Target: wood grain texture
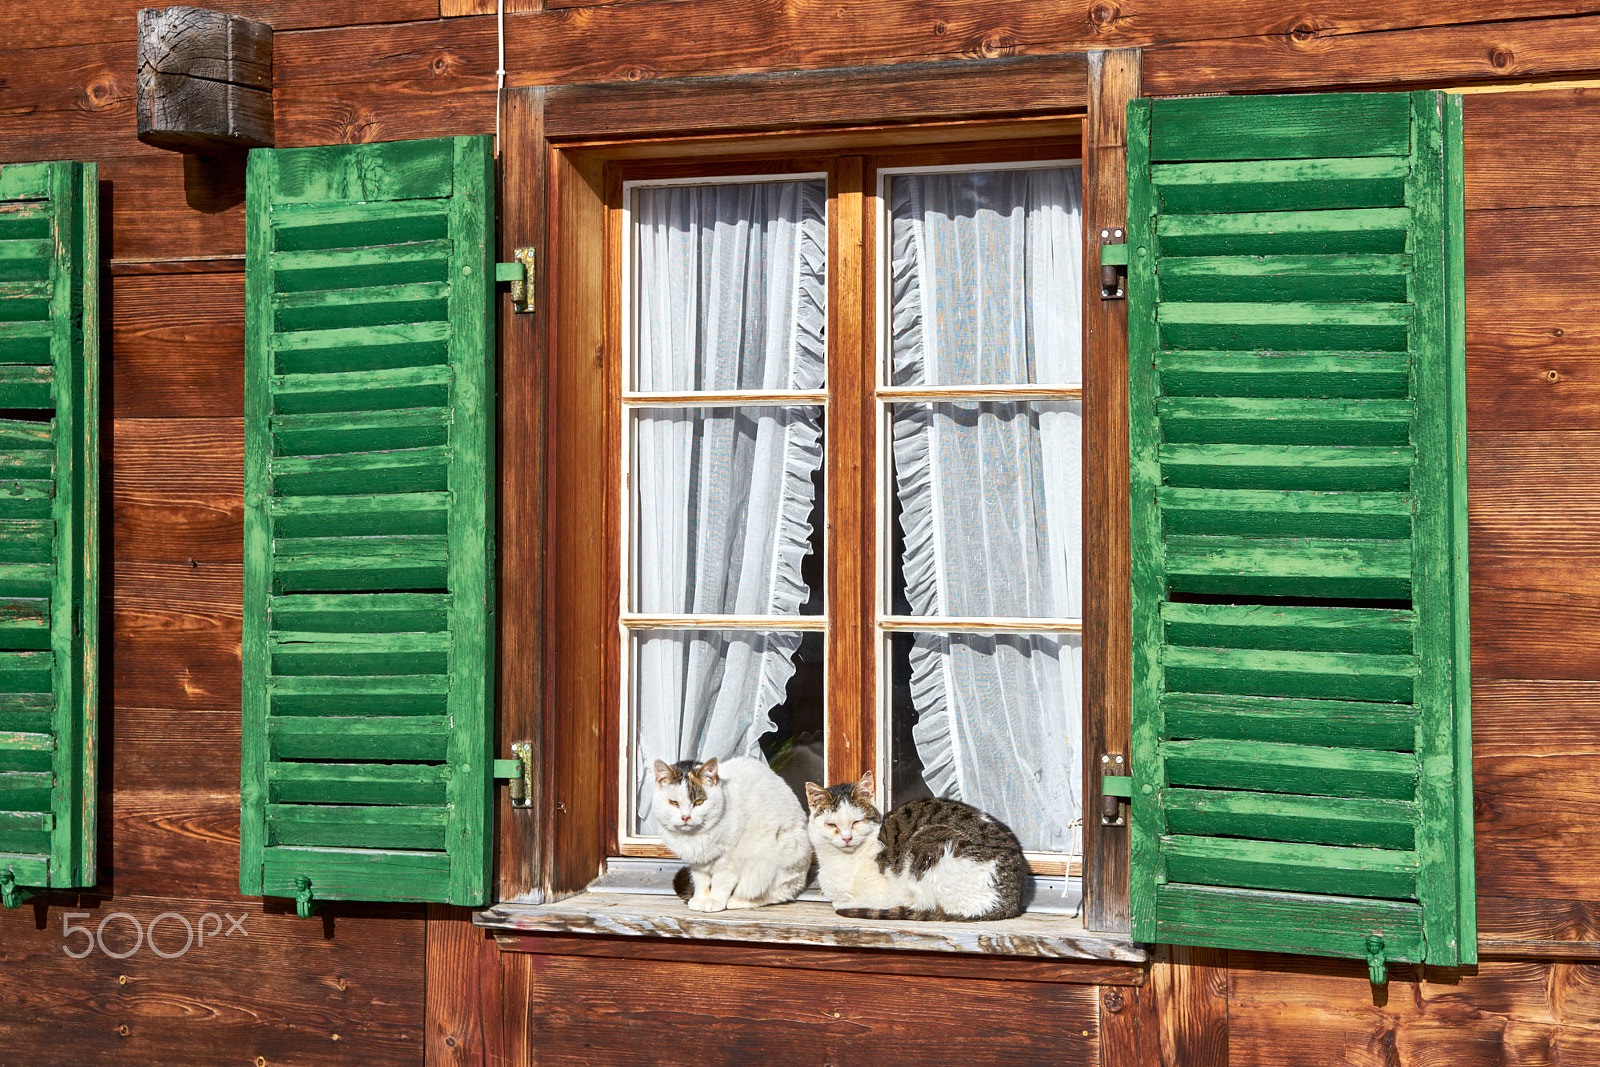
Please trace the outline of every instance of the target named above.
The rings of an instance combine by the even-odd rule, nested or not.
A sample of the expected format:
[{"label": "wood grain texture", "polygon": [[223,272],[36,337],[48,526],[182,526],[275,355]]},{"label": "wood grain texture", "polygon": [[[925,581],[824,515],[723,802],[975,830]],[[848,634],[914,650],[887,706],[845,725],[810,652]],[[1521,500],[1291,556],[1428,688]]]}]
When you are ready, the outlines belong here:
[{"label": "wood grain texture", "polygon": [[179,419],[117,419],[113,423],[113,439],[107,481],[111,492],[112,550],[119,560],[230,563],[239,560],[243,518],[243,420],[239,418]]},{"label": "wood grain texture", "polygon": [[560,86],[549,90],[547,132],[552,138],[620,134],[634,136],[666,132],[699,132],[997,117],[1040,113],[1059,114],[1081,110],[1085,105],[1085,64],[1080,56],[1050,56],[867,68],[844,71],[803,71],[752,76]]},{"label": "wood grain texture", "polygon": [[1141,965],[1106,961],[1042,960],[886,950],[839,950],[703,940],[662,940],[651,938],[609,938],[592,935],[520,934],[495,931],[500,951],[610,959],[645,959],[702,964],[721,967],[768,967],[825,971],[845,971],[875,974],[1123,986],[1144,984],[1148,969]]},{"label": "wood grain texture", "polygon": [[[146,895],[119,892],[112,897],[59,895],[48,906],[0,910],[0,941],[6,945],[6,966],[0,973],[0,1047],[7,1062],[24,1051],[29,1063],[165,1064],[200,1067],[222,1062],[316,1065],[419,1062],[421,1055],[423,923],[416,909],[344,911],[327,921],[306,921],[227,894],[172,896],[170,882]],[[165,960],[145,947],[120,962],[95,952],[81,961],[64,955],[63,945],[81,950],[82,934],[63,941],[62,922],[67,911],[89,913],[70,921],[95,928],[110,914],[121,912],[144,924],[169,911],[197,926],[208,911],[220,917],[207,923],[208,938],[177,958]],[[109,919],[103,937],[110,950],[124,953],[135,943],[129,919]],[[178,918],[166,918],[158,925],[157,946],[170,955],[181,950],[185,934]],[[243,921],[231,937],[212,933],[232,928],[224,913]]]},{"label": "wood grain texture", "polygon": [[1158,992],[1151,983],[1141,987],[1125,988],[1101,986],[1100,991],[1100,1067],[1159,1067],[1163,1063],[1160,1044],[1161,1005]]},{"label": "wood grain texture", "polygon": [[[508,954],[506,967],[524,970],[529,991],[526,1063],[594,1062],[595,1049],[668,1048],[671,1061],[704,1065],[807,1062],[839,1065],[984,1063],[1098,1065],[1097,987],[1020,982],[952,981],[916,976],[882,976],[751,967],[725,968],[713,982],[698,964]],[[906,1004],[919,1005],[915,1014],[904,1011]]]},{"label": "wood grain texture", "polygon": [[1487,895],[1538,895],[1552,899],[1600,900],[1600,847],[1594,830],[1600,825],[1600,790],[1593,781],[1596,743],[1575,740],[1556,752],[1547,750],[1508,755],[1479,756],[1474,759],[1474,784],[1476,797],[1477,867],[1481,891]]},{"label": "wood grain texture", "polygon": [[239,706],[240,692],[240,638],[242,622],[242,567],[238,564],[138,563],[119,561],[110,569],[107,596],[112,612],[110,631],[112,691],[107,697],[119,706],[206,710]]},{"label": "wood grain texture", "polygon": [[1149,989],[1157,1004],[1160,1063],[1177,1067],[1226,1067],[1229,1063],[1229,951],[1217,949],[1172,946],[1163,948],[1154,965]]},{"label": "wood grain texture", "polygon": [[[1456,11],[1437,19],[1418,17],[1414,11],[1384,26],[1352,34],[1317,17],[1293,19],[1280,31],[1261,34],[1196,33],[1191,40],[1147,49],[1147,91],[1152,95],[1175,95],[1196,92],[1277,92],[1312,88],[1412,84],[1459,84],[1492,79],[1590,72],[1600,68],[1600,46],[1595,41],[1600,19],[1577,5],[1565,12],[1525,10],[1493,13],[1481,4],[1473,12]],[[1585,14],[1591,17],[1539,19],[1542,14]]]},{"label": "wood grain texture", "polygon": [[[550,316],[513,313],[508,290],[498,296],[501,349],[498,386],[501,466],[499,515],[499,743],[495,756],[510,756],[512,743],[530,742],[537,772],[529,809],[512,809],[506,788],[498,791],[497,900],[528,900],[540,889],[545,804],[543,630],[545,555],[545,410]],[[506,97],[501,162],[500,261],[511,261],[517,247],[536,249],[536,268],[548,262],[546,210],[549,192],[547,147],[542,133],[543,91],[519,90]],[[548,296],[545,277],[535,281],[535,303]]]},{"label": "wood grain texture", "polygon": [[436,60],[444,67],[440,73],[385,84],[379,93],[372,82],[290,85],[275,92],[277,144],[282,147],[360,143],[494,132],[495,106],[493,63],[488,74],[457,74],[447,59]]},{"label": "wood grain texture", "polygon": [[234,417],[243,407],[243,271],[182,276],[149,276],[113,277],[102,309],[110,320],[109,356],[110,405],[119,419]]},{"label": "wood grain texture", "polygon": [[244,174],[241,156],[202,157],[139,146],[136,154],[101,157],[102,217],[110,220],[101,248],[112,260],[141,261],[240,253],[244,252]]},{"label": "wood grain texture", "polygon": [[[1467,168],[1466,204],[1473,211],[1519,208],[1600,206],[1600,174],[1592,164],[1592,151],[1550,152],[1550,145],[1566,143],[1588,147],[1600,131],[1600,88],[1581,87],[1475,94],[1464,96],[1464,145]],[[1569,30],[1568,47],[1587,40],[1580,31]],[[1500,224],[1486,217],[1475,224],[1492,229]],[[1600,66],[1600,52],[1593,59]]]},{"label": "wood grain texture", "polygon": [[[1150,0],[1064,0],[991,7],[948,0],[908,0],[890,5],[843,6],[812,0],[775,4],[762,0],[685,0],[675,3],[628,3],[507,16],[506,63],[511,86],[640,80],[656,78],[1074,52],[1135,47],[1165,41],[1212,41],[1261,35],[1272,40],[1291,33],[1362,34],[1403,27],[1584,13],[1591,5],[1567,0],[1519,3],[1514,0],[1450,0],[1435,4],[1362,0],[1342,5],[1337,13],[1310,14],[1266,0],[1226,4],[1211,0],[1173,4]],[[487,14],[444,21],[284,34],[278,43],[279,84],[352,82],[355,68],[370,74],[374,86],[419,77],[441,46],[494,70],[495,19]]]},{"label": "wood grain texture", "polygon": [[1084,412],[1088,438],[1085,454],[1091,458],[1084,473],[1084,607],[1085,706],[1084,710],[1085,920],[1092,929],[1128,930],[1128,827],[1100,826],[1099,757],[1110,752],[1131,758],[1129,709],[1131,646],[1129,614],[1128,447],[1127,301],[1100,299],[1097,267],[1100,230],[1127,227],[1126,104],[1140,94],[1141,68],[1137,52],[1113,52],[1091,58],[1088,111],[1083,136],[1084,182]]},{"label": "wood grain texture", "polygon": [[1287,1067],[1315,1063],[1336,1063],[1362,1067],[1402,1064],[1429,1067],[1468,1064],[1549,1065],[1592,1062],[1600,1051],[1600,976],[1593,963],[1537,960],[1485,960],[1474,973],[1429,972],[1426,983],[1395,967],[1385,994],[1375,996],[1360,964],[1233,953],[1229,987],[1229,1062],[1240,1067]]},{"label": "wood grain texture", "polygon": [[1498,956],[1600,959],[1600,903],[1593,900],[1553,899],[1528,896],[1481,896],[1478,901],[1481,956]]},{"label": "wood grain texture", "polygon": [[[60,4],[29,11],[9,8],[0,12],[0,39],[13,49],[37,49],[42,47],[98,41],[121,42],[130,58],[137,38],[137,11],[149,5],[142,0],[108,0],[104,2],[69,0]],[[241,0],[228,4],[229,12],[285,30],[344,25],[351,22],[351,8],[342,0]],[[438,0],[382,0],[362,10],[372,22],[404,22],[438,17]],[[127,68],[131,76],[133,70],[131,58]]]},{"label": "wood grain texture", "polygon": [[509,1062],[499,1021],[515,1014],[504,999],[500,953],[491,937],[471,924],[470,909],[446,905],[429,904],[426,926],[426,1022],[424,1028],[426,1063],[432,1067],[451,1067]]}]

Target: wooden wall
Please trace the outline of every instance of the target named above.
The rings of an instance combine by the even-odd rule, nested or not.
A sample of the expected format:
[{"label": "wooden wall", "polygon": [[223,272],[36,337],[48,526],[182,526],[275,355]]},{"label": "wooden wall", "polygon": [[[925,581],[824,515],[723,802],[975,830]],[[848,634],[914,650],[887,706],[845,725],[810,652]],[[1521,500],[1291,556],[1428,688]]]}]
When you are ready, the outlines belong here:
[{"label": "wooden wall", "polygon": [[[97,892],[0,913],[0,1064],[625,1062],[646,1051],[654,1062],[1307,1064],[1566,1064],[1600,1060],[1600,476],[1600,87],[1547,88],[1475,95],[1467,102],[1469,349],[1475,736],[1482,965],[1464,974],[1399,975],[1376,1001],[1359,965],[1174,948],[1149,973],[866,959],[831,953],[710,952],[602,942],[499,948],[452,909],[342,908],[310,922],[237,896],[243,192],[241,159],[202,159],[146,148],[134,140],[135,2],[67,3],[0,10],[0,161],[70,157],[100,162],[105,206],[108,509],[102,882]],[[1577,0],[1352,0],[1335,6],[1280,0],[896,0],[880,4],[776,0],[507,0],[506,65],[511,86],[1143,47],[1148,94],[1291,90],[1329,86],[1466,85],[1600,78],[1600,3]],[[494,125],[495,20],[487,0],[235,0],[214,5],[275,25],[278,143],[292,145],[488,132]],[[68,910],[105,916],[244,914],[244,931],[166,961],[144,949],[124,960],[64,955],[61,921]],[[128,946],[125,921],[109,921],[108,948]]]}]

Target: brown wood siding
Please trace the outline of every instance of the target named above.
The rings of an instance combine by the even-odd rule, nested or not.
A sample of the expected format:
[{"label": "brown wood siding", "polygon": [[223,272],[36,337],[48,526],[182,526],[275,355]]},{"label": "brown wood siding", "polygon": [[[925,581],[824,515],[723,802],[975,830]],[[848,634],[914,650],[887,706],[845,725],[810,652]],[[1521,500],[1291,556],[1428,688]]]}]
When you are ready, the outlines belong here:
[{"label": "brown wood siding", "polygon": [[[157,151],[134,140],[135,2],[72,3],[0,12],[0,161],[72,157],[101,163],[105,250],[114,265],[103,286],[106,375],[106,633],[101,890],[0,914],[0,1063],[621,1063],[654,1049],[706,1063],[1411,1064],[1573,1063],[1600,1060],[1600,580],[1600,288],[1600,87],[1476,95],[1467,101],[1469,430],[1479,909],[1486,962],[1463,975],[1400,973],[1376,996],[1359,964],[1174,948],[1144,974],[1086,968],[1048,978],[1019,965],[888,971],[865,956],[626,947],[504,952],[457,909],[336,906],[312,921],[237,895],[243,194],[242,162]],[[1269,0],[1022,0],[1012,3],[900,0],[874,5],[795,0],[507,0],[507,64],[511,86],[627,81],[1144,47],[1144,90],[1156,95],[1489,82],[1508,79],[1600,79],[1600,3],[1571,0],[1358,0],[1328,8]],[[495,20],[485,0],[240,0],[223,8],[274,25],[280,146],[491,132],[495,119]],[[62,917],[71,910],[106,916],[243,914],[246,936],[216,937],[176,959],[63,955]],[[537,692],[530,633],[502,645],[522,652],[502,676],[508,691]],[[512,360],[503,374],[511,395],[537,395],[543,369]],[[520,572],[538,562],[538,546],[525,537],[502,542]],[[508,512],[535,526],[539,492],[519,489]],[[527,411],[507,431],[530,448],[539,435],[539,411]],[[107,947],[127,948],[132,931],[112,919]],[[541,190],[542,174],[521,170],[519,187]]]}]

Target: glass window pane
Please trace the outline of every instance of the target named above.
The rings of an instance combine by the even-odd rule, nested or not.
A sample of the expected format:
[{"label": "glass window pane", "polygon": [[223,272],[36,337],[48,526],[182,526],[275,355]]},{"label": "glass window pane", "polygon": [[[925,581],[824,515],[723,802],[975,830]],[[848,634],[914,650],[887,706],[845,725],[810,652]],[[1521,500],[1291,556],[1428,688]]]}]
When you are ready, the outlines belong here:
[{"label": "glass window pane", "polygon": [[1081,171],[1063,168],[895,174],[888,176],[889,230],[888,296],[890,324],[888,381],[895,385],[1076,384],[1081,378]]},{"label": "glass window pane", "polygon": [[749,616],[821,613],[823,420],[821,407],[746,407],[726,408],[635,409],[632,414],[630,611],[648,614],[731,614]]},{"label": "glass window pane", "polygon": [[820,632],[700,630],[647,630],[631,634],[630,674],[632,827],[635,834],[653,835],[657,832],[651,817],[654,761],[762,755],[803,799],[805,781],[823,781],[824,643]]},{"label": "glass window pane", "polygon": [[634,347],[632,388],[639,391],[667,391],[820,389],[824,383],[826,310],[826,181],[810,180],[642,186],[632,190],[632,218]]},{"label": "glass window pane", "polygon": [[893,484],[890,565],[891,611],[897,615],[1080,618],[1082,505],[1081,402],[1027,402],[898,403],[891,406]]},{"label": "glass window pane", "polygon": [[1009,825],[1027,850],[1081,854],[1081,725],[1082,643],[1079,635],[896,633],[889,636],[891,693],[890,750],[890,794],[893,805],[929,795],[961,799],[990,813]]}]

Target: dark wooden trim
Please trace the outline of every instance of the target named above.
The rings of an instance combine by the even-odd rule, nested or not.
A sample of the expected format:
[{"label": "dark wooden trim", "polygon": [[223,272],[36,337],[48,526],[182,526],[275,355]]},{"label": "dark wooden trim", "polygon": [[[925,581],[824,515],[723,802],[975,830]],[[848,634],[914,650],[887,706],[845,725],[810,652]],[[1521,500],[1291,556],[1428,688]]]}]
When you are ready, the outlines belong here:
[{"label": "dark wooden trim", "polygon": [[424,990],[425,1017],[422,1038],[428,1067],[467,1067],[474,1064],[510,1062],[503,1043],[504,1029],[496,1024],[509,1013],[502,988],[503,979],[499,956],[491,940],[472,924],[468,908],[431,904],[427,906]]},{"label": "dark wooden trim", "polygon": [[112,276],[187,274],[206,273],[242,273],[245,268],[245,256],[241,254],[225,254],[213,256],[143,260],[113,259],[106,262],[106,272]]},{"label": "dark wooden trim", "polygon": [[1085,58],[1080,54],[1072,54],[666,80],[556,86],[548,89],[546,129],[552,139],[708,134],[726,132],[1005,117],[1080,112],[1087,104]]},{"label": "dark wooden trim", "polygon": [[[544,90],[536,89],[508,92],[503,103],[501,155],[499,261],[512,261],[516,247],[536,248],[534,314],[513,313],[508,290],[499,294],[499,452],[502,475],[499,492],[498,573],[499,723],[495,756],[510,759],[512,743],[529,741],[536,767],[544,763],[543,643],[544,545],[546,349],[549,329],[545,210],[548,194],[548,153],[542,129]],[[507,789],[498,790],[498,827],[497,901],[531,900],[541,885],[545,802],[544,779],[535,774],[530,808],[512,809]]]},{"label": "dark wooden trim", "polygon": [[951,978],[1129,986],[1143,985],[1149,973],[1144,965],[1110,962],[1036,960],[880,950],[843,950],[752,945],[713,941],[673,941],[643,938],[603,938],[590,935],[519,934],[496,932],[495,939],[502,951],[543,955],[622,959],[644,959],[724,966],[774,967],[887,975],[913,975]]},{"label": "dark wooden trim", "polygon": [[1129,828],[1100,826],[1100,755],[1130,752],[1129,694],[1131,685],[1128,437],[1127,301],[1099,298],[1099,230],[1126,226],[1126,103],[1141,92],[1141,56],[1138,50],[1092,53],[1089,58],[1089,109],[1084,131],[1084,403],[1086,468],[1084,474],[1084,695],[1084,870],[1085,926],[1091,930],[1126,931],[1130,928],[1128,901]]}]

